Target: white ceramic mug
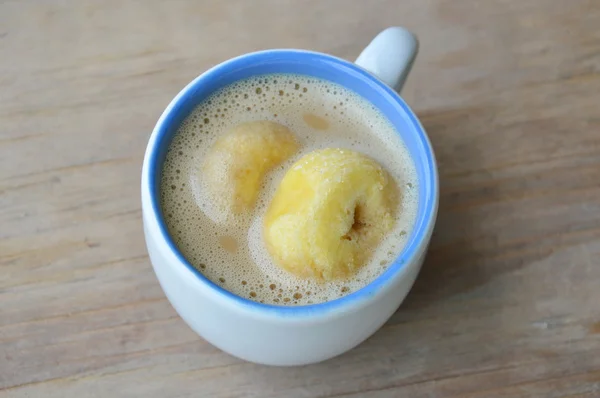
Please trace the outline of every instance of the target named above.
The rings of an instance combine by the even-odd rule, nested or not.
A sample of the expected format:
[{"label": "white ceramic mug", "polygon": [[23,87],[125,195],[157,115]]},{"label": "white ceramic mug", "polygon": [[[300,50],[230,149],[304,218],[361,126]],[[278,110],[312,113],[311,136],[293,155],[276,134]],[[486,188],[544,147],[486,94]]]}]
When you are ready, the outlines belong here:
[{"label": "white ceramic mug", "polygon": [[[418,45],[414,35],[402,28],[394,27],[381,32],[360,55],[355,64],[324,54],[299,50],[271,50],[247,54],[227,61],[205,72],[189,84],[174,98],[160,118],[149,140],[144,160],[141,185],[144,231],[149,255],[161,286],[172,305],[189,326],[210,343],[230,354],[252,362],[273,365],[299,365],[319,362],[346,352],[366,339],[382,326],[396,310],[409,291],[421,267],[436,218],[438,203],[438,177],[434,155],[429,141],[417,118],[395,91],[402,87],[417,53]],[[367,99],[390,120],[407,146],[416,166],[419,183],[419,208],[416,223],[404,249],[386,271],[367,286],[344,297],[324,303],[301,306],[280,306],[260,304],[232,294],[208,280],[183,257],[168,234],[159,203],[161,170],[168,146],[182,121],[202,101],[215,91],[235,81],[257,75],[273,73],[293,73],[313,76],[341,84]]]}]

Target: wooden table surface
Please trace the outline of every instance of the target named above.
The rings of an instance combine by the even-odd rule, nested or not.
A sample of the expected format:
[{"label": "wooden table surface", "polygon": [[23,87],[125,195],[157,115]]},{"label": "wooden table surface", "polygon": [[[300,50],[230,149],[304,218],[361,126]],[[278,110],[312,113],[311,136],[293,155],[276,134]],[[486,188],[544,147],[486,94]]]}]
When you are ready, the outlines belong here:
[{"label": "wooden table surface", "polygon": [[[600,0],[453,0],[91,1],[0,1],[0,397],[369,397],[600,397]],[[188,328],[165,299],[149,263],[142,234],[139,191],[142,157],[149,134],[164,107],[186,83],[214,64],[248,51],[278,47],[308,48],[353,60],[377,32],[390,25],[404,25],[418,34],[422,49],[403,95],[422,120],[438,155],[441,184],[440,213],[431,249],[422,272],[404,304],[381,330],[353,351],[322,364],[292,368],[265,367],[238,360],[209,345]]]}]

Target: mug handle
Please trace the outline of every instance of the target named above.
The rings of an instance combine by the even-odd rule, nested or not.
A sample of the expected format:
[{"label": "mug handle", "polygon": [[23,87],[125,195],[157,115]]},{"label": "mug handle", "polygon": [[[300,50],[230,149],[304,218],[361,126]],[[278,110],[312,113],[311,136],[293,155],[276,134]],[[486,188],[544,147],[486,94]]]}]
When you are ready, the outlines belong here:
[{"label": "mug handle", "polygon": [[354,63],[371,73],[398,92],[400,92],[406,80],[418,52],[419,45],[416,36],[409,31],[401,27],[390,27],[379,33],[361,53]]}]

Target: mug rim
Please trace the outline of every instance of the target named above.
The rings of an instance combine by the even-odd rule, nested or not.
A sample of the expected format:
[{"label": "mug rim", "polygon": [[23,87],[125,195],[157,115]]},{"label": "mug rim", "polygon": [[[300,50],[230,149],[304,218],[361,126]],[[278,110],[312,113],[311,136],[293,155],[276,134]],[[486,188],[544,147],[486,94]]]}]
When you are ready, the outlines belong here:
[{"label": "mug rim", "polygon": [[[202,73],[183,88],[171,101],[159,118],[152,132],[145,152],[141,183],[143,220],[152,222],[152,229],[158,231],[160,242],[166,246],[177,262],[169,262],[169,267],[183,268],[192,273],[201,284],[231,303],[240,304],[245,308],[263,313],[272,313],[286,317],[291,317],[336,312],[362,306],[368,302],[368,298],[375,296],[394,280],[400,277],[425,249],[431,235],[437,215],[439,196],[439,179],[435,156],[430,140],[420,122],[414,113],[398,93],[375,76],[358,65],[343,59],[320,52],[296,49],[273,49],[247,53],[224,61]],[[179,107],[194,97],[196,89],[207,81],[241,65],[260,61],[267,56],[274,56],[294,58],[313,57],[349,69],[355,74],[375,85],[380,96],[389,95],[401,109],[408,119],[424,148],[428,169],[426,173],[427,181],[430,191],[422,200],[419,196],[419,205],[425,206],[425,220],[414,226],[410,236],[403,248],[384,272],[360,289],[340,298],[320,303],[288,306],[260,303],[237,295],[213,282],[193,266],[179,250],[169,233],[160,208],[159,190],[162,165],[157,158],[158,150],[164,142],[164,136],[168,135],[169,128]],[[144,204],[144,196],[150,200],[149,210]],[[146,215],[146,211],[150,211],[148,221]]]}]

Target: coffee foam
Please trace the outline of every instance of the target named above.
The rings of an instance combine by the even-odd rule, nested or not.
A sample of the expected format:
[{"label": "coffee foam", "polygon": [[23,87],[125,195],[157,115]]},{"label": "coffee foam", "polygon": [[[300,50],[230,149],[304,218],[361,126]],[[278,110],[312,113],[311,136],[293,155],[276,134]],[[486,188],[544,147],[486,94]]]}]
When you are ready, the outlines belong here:
[{"label": "coffee foam", "polygon": [[[163,169],[161,188],[161,203],[167,227],[178,248],[191,264],[212,281],[235,294],[258,302],[279,305],[303,305],[328,301],[344,296],[365,286],[382,273],[403,248],[415,222],[418,203],[418,184],[414,164],[406,148],[394,128],[384,116],[368,102],[345,88],[326,81],[299,75],[265,75],[237,82],[217,92],[202,103],[186,118],[170,145]],[[262,238],[262,219],[277,186],[292,163],[311,151],[328,147],[353,149],[373,157],[393,176],[402,193],[394,228],[374,252],[370,261],[349,280],[324,283],[301,279],[283,270],[273,263]],[[208,194],[209,190],[204,187],[200,169],[203,158],[220,134],[241,123],[255,120],[271,120],[285,125],[295,133],[302,146],[297,154],[271,172],[266,178],[254,211],[245,217],[229,218],[222,213],[223,203]]]}]

